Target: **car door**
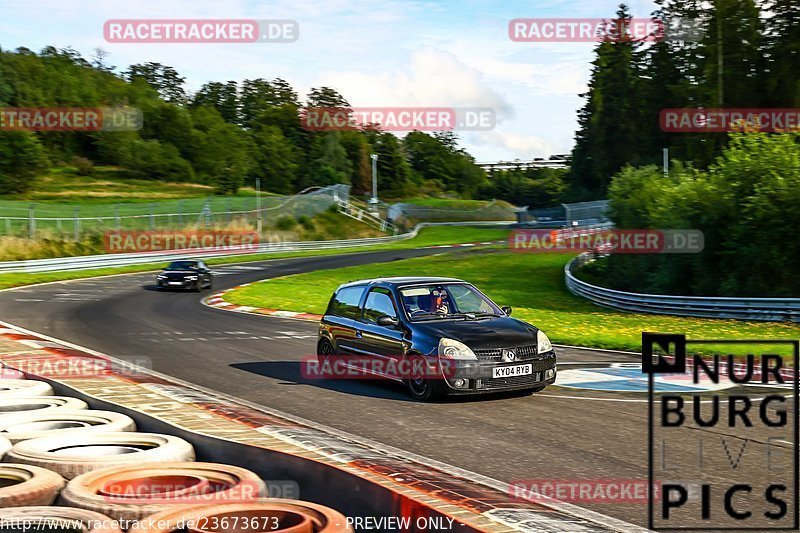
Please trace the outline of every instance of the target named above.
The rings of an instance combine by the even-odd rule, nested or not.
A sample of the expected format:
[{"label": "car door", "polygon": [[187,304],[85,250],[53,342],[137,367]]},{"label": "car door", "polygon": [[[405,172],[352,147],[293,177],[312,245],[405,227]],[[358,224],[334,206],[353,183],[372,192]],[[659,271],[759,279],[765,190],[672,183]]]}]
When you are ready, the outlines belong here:
[{"label": "car door", "polygon": [[328,331],[338,353],[348,354],[357,353],[355,345],[357,340],[355,322],[360,313],[360,305],[365,289],[364,285],[341,287],[332,298],[323,320],[324,326]]},{"label": "car door", "polygon": [[404,353],[404,331],[401,325],[393,326],[382,326],[377,324],[377,319],[382,316],[388,316],[399,319],[398,310],[391,292],[387,287],[374,287],[369,290],[363,304],[360,315],[354,325],[356,332],[355,348],[360,353],[376,359],[375,366],[377,371],[389,372],[396,377],[395,363],[401,359]]}]

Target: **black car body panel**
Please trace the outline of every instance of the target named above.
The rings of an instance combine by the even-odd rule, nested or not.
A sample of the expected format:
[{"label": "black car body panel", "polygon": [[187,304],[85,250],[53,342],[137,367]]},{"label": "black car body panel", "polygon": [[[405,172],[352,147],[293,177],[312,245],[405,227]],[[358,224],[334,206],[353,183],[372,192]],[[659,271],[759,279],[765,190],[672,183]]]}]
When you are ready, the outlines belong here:
[{"label": "black car body panel", "polygon": [[[439,377],[446,385],[446,392],[450,394],[465,394],[506,390],[524,389],[537,390],[555,382],[556,355],[552,347],[543,353],[538,353],[539,330],[534,326],[511,317],[501,311],[495,316],[474,316],[470,314],[451,318],[416,319],[407,311],[401,290],[441,284],[450,287],[462,286],[471,288],[491,303],[482,293],[466,282],[451,278],[405,278],[383,278],[353,282],[340,286],[332,297],[326,313],[321,320],[319,334],[320,343],[324,338],[333,345],[334,355],[373,358],[378,361],[402,361],[411,358],[424,358],[434,371],[439,368]],[[442,338],[452,339],[465,345],[474,353],[475,359],[440,359],[439,344]],[[373,317],[366,316],[374,308],[385,309],[396,316],[397,322],[394,326],[378,325]],[[509,372],[523,365],[526,375],[493,376],[494,369],[510,368]],[[367,303],[374,291],[382,292],[383,307]],[[395,309],[389,309],[385,295],[389,297]],[[383,376],[394,379],[398,376]]]}]

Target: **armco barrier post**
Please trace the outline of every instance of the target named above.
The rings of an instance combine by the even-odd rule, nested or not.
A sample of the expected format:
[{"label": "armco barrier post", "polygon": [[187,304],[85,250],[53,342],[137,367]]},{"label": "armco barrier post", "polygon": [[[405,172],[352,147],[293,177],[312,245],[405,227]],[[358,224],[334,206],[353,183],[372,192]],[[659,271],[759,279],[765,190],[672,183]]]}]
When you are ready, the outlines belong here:
[{"label": "armco barrier post", "polygon": [[73,214],[73,225],[74,241],[76,242],[80,241],[80,232],[81,230],[80,225],[80,221],[79,217],[80,209],[76,207]]},{"label": "armco barrier post", "polygon": [[34,240],[36,232],[36,228],[35,209],[34,204],[30,204],[28,212],[29,218],[29,239]]}]

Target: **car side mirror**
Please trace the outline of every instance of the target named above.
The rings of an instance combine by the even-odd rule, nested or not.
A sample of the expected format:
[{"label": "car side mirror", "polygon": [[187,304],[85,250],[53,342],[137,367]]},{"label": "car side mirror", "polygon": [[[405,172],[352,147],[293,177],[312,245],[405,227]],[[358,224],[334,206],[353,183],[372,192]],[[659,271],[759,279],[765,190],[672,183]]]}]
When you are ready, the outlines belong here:
[{"label": "car side mirror", "polygon": [[383,327],[395,327],[399,325],[399,319],[395,317],[391,317],[387,315],[385,315],[377,318],[376,324]]},{"label": "car side mirror", "polygon": [[504,306],[500,309],[507,315],[510,316],[512,313],[512,308],[509,306]]}]

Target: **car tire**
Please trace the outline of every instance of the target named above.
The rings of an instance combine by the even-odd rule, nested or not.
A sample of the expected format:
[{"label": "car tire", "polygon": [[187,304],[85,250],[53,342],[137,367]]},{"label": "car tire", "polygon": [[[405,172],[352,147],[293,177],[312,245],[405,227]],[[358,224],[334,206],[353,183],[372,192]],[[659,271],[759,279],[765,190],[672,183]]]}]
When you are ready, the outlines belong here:
[{"label": "car tire", "polygon": [[[136,521],[176,505],[185,505],[245,503],[267,497],[268,493],[266,483],[254,472],[238,467],[214,463],[179,462],[121,466],[106,468],[86,473],[71,480],[61,494],[59,504],[98,512],[120,521]],[[148,483],[154,488],[161,492],[148,492]]]},{"label": "car tire", "polygon": [[[418,401],[432,401],[440,398],[446,393],[446,385],[443,379],[427,379],[423,377],[411,378],[403,380],[410,396]],[[427,365],[427,361],[423,357],[418,357],[412,360],[412,368],[417,364]]]},{"label": "car tire", "polygon": [[[33,506],[31,507],[16,507],[3,509],[0,519],[0,531],[17,531],[20,523],[28,525],[24,531],[80,531],[84,533],[122,533],[122,529],[107,516],[89,511],[64,507],[46,506]],[[52,527],[57,524],[77,524],[81,524],[78,528],[70,527],[60,528]]]},{"label": "car tire", "polygon": [[317,358],[320,365],[320,373],[321,377],[326,377],[330,376],[330,372],[324,369],[329,368],[331,361],[331,357],[336,355],[335,348],[330,340],[325,337],[318,342],[317,349]]},{"label": "car tire", "polygon": [[[224,524],[241,517],[268,521],[269,531],[303,532],[310,531],[317,533],[352,533],[353,529],[348,523],[344,515],[328,507],[304,501],[273,498],[239,504],[230,504],[184,507],[176,507],[151,516],[135,524],[128,533],[167,533],[181,531],[180,525],[192,523],[215,523]],[[204,530],[209,532],[246,533],[254,531],[247,528],[247,521],[238,521],[239,527],[230,528],[226,527]],[[278,523],[273,523],[272,519],[277,519]]]},{"label": "car tire", "polygon": [[[150,462],[179,462],[194,461],[195,453],[191,444],[183,439],[169,435],[123,432],[89,432],[28,440],[17,443],[5,457],[6,461],[42,467],[54,471],[69,480],[87,472],[107,467]],[[106,452],[122,452],[115,454],[102,455],[99,448],[107,446]]]},{"label": "car tire", "polygon": [[91,432],[132,432],[136,431],[135,421],[126,415],[119,413],[107,411],[85,410],[59,410],[39,412],[35,411],[6,420],[0,420],[0,434],[9,439],[12,444],[37,438],[59,436],[67,434]]},{"label": "car tire", "polygon": [[46,469],[28,465],[3,463],[0,466],[0,479],[4,479],[4,483],[0,490],[0,506],[3,510],[0,515],[6,517],[7,508],[12,507],[43,506],[51,505],[56,499],[59,493],[65,487],[65,480],[59,475]]},{"label": "car tire", "polygon": [[5,399],[19,397],[52,396],[54,392],[51,386],[47,383],[43,381],[31,380],[0,380],[0,398]]},{"label": "car tire", "polygon": [[202,283],[199,281],[198,281],[193,285],[192,289],[193,291],[198,293],[202,292]]}]

